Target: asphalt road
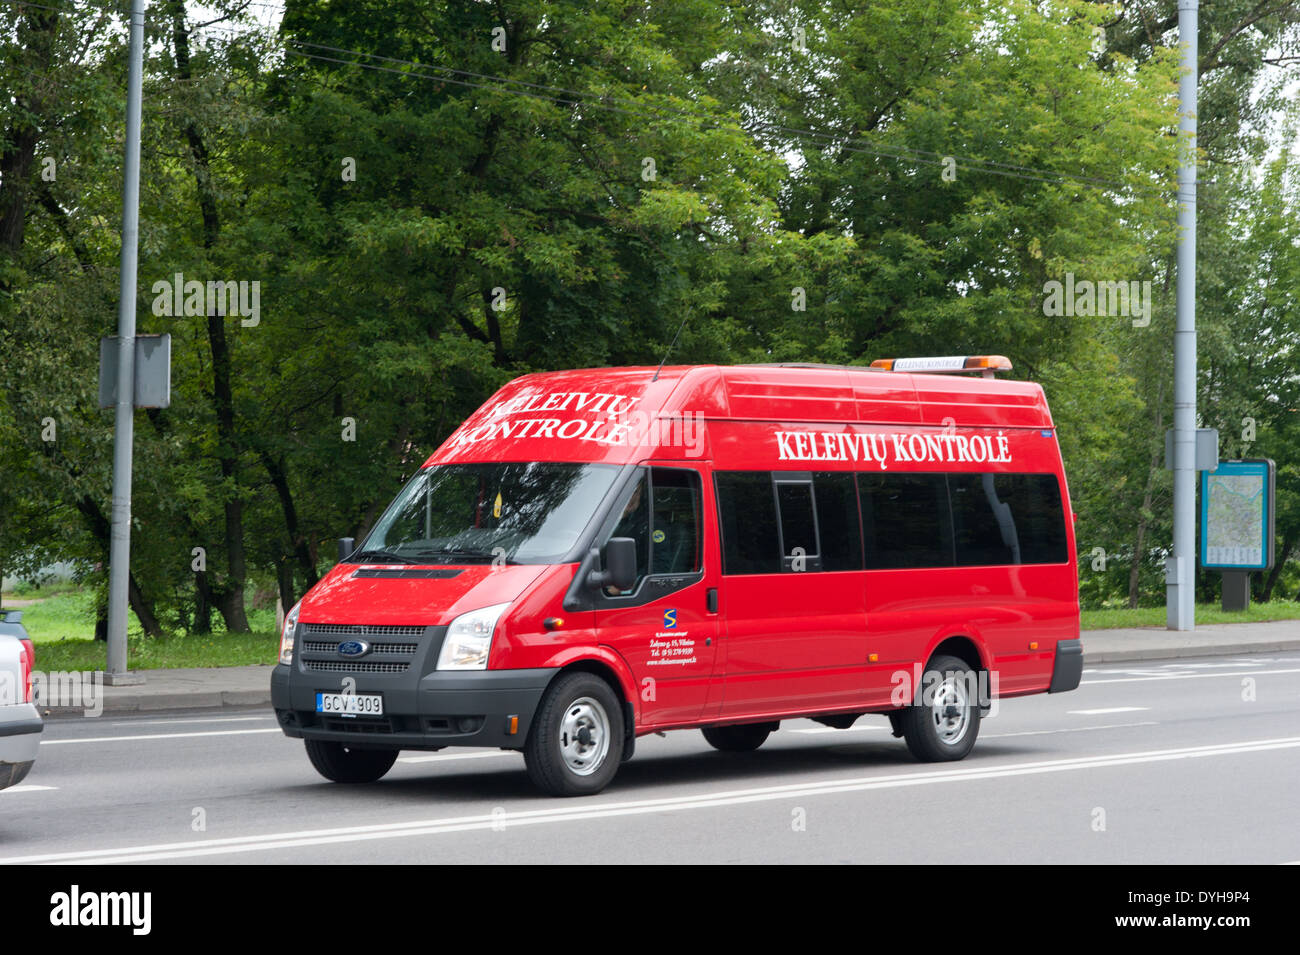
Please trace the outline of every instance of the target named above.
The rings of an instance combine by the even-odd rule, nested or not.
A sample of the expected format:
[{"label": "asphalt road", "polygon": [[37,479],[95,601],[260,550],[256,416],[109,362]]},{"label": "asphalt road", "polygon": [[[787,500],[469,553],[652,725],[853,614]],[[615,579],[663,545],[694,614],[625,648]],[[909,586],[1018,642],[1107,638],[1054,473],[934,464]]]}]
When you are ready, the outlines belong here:
[{"label": "asphalt road", "polygon": [[1086,670],[1079,691],[1002,701],[997,716],[984,721],[974,753],[958,764],[917,764],[881,717],[865,717],[849,730],[832,730],[807,721],[787,722],[758,752],[741,755],[715,753],[694,730],[644,738],[609,788],[597,797],[562,800],[541,796],[530,785],[520,755],[492,750],[448,750],[435,754],[407,753],[382,782],[362,787],[329,784],[313,771],[299,742],[283,737],[266,711],[50,721],[37,764],[23,786],[0,793],[0,862],[397,863],[523,862],[1092,863],[1280,863],[1300,861],[1300,654],[1099,666]]}]

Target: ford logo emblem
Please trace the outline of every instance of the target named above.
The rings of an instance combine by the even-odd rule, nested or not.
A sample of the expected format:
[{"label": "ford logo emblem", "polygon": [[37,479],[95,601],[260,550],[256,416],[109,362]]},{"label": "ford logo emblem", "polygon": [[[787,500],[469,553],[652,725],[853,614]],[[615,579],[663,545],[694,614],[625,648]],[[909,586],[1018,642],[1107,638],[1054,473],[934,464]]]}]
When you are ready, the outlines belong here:
[{"label": "ford logo emblem", "polygon": [[337,648],[338,655],[349,657],[359,657],[369,652],[371,648],[367,642],[354,640],[340,643]]}]

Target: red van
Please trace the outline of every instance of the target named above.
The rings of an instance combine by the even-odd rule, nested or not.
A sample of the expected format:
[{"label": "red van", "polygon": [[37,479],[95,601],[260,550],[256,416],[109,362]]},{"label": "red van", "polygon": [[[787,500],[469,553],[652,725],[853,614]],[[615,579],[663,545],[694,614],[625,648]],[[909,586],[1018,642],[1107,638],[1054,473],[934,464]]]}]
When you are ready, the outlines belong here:
[{"label": "red van", "polygon": [[531,374],[510,382],[455,431],[403,488],[359,548],[348,555],[287,614],[272,682],[273,704],[284,733],[303,740],[314,767],[334,782],[369,782],[384,776],[401,750],[435,750],[457,745],[522,750],[533,782],[555,796],[597,793],[606,786],[641,734],[696,727],[720,751],[753,751],[784,719],[809,718],[843,729],[865,714],[882,714],[920,760],[959,760],[969,752],[994,698],[1075,689],[1082,669],[1073,520],[1055,429],[1040,385],[992,379],[1011,364],[1001,356],[883,360],[870,368],[796,365],[642,367]]}]

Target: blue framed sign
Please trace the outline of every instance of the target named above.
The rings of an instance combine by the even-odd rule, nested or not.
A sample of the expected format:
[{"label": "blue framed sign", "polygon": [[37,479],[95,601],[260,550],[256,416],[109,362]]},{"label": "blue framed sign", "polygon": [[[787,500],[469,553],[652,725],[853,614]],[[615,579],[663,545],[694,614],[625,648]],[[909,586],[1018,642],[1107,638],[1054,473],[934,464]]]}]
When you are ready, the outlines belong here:
[{"label": "blue framed sign", "polygon": [[1201,472],[1201,507],[1200,562],[1203,567],[1239,571],[1268,570],[1274,564],[1275,512],[1275,463],[1267,458],[1221,462],[1215,470]]}]

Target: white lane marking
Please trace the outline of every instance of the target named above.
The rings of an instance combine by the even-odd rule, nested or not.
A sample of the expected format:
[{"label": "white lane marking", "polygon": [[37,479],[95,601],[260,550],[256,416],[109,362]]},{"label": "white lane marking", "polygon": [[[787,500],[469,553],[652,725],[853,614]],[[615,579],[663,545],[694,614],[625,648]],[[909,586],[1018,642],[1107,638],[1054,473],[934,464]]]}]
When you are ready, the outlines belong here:
[{"label": "white lane marking", "polygon": [[27,792],[56,790],[57,787],[32,784],[22,784],[1,790],[0,793],[14,793]]},{"label": "white lane marking", "polygon": [[295,831],[184,842],[0,858],[0,864],[31,863],[131,863],[396,838],[517,826],[591,821],[597,819],[739,805],[841,793],[1095,769],[1138,764],[1300,748],[1300,736],[1013,764],[999,767],[925,771],[794,784],[684,796],[599,804],[584,808],[564,807],[327,829]]},{"label": "white lane marking", "polygon": [[1067,715],[1100,715],[1116,713],[1144,711],[1151,709],[1149,707],[1133,706],[1120,706],[1114,707],[1067,711]]},{"label": "white lane marking", "polygon": [[496,751],[492,752],[453,754],[436,754],[419,756],[399,757],[397,762],[408,763],[423,763],[444,761],[508,756],[517,755],[512,751]]},{"label": "white lane marking", "polygon": [[996,734],[981,734],[979,738],[984,739],[1039,735],[1049,735],[1059,733],[1124,728],[1160,725],[1157,721],[1140,722],[1054,729],[1056,730],[1030,731]]},{"label": "white lane marking", "polygon": [[1233,659],[1222,662],[1190,663],[1171,663],[1160,665],[1129,667],[1117,667],[1113,665],[1105,667],[1085,668],[1082,673],[1119,673],[1135,675],[1161,674],[1184,670],[1226,669],[1236,667],[1260,667],[1270,663],[1295,661]]},{"label": "white lane marking", "polygon": [[1162,664],[1154,663],[1148,666],[1138,665],[1124,666],[1121,661],[1085,667],[1081,672],[1084,676],[1099,674],[1147,675],[1171,673],[1189,670],[1199,670],[1250,667],[1259,667],[1300,663],[1300,657],[1270,657],[1250,659],[1249,658],[1218,658],[1218,662],[1191,663],[1177,662]]},{"label": "white lane marking", "polygon": [[1233,677],[1300,673],[1300,668],[1288,668],[1290,669],[1241,671],[1228,673],[1200,673],[1180,674],[1082,681],[1080,685],[1084,686],[1141,682]]},{"label": "white lane marking", "polygon": [[845,729],[838,729],[831,727],[823,727],[798,729],[791,731],[803,734],[821,734],[885,730],[889,728],[884,725],[865,725],[861,726],[852,726]]},{"label": "white lane marking", "polygon": [[281,733],[280,728],[264,728],[260,729],[225,730],[209,732],[176,733],[164,734],[144,734],[110,737],[73,738],[51,740],[47,739],[41,740],[41,746],[50,745],[148,740],[206,737],[271,733]]},{"label": "white lane marking", "polygon": [[112,722],[111,726],[128,726],[161,725],[202,723],[221,723],[274,720],[273,716],[251,716],[247,717],[174,719],[158,720],[143,720]]}]

